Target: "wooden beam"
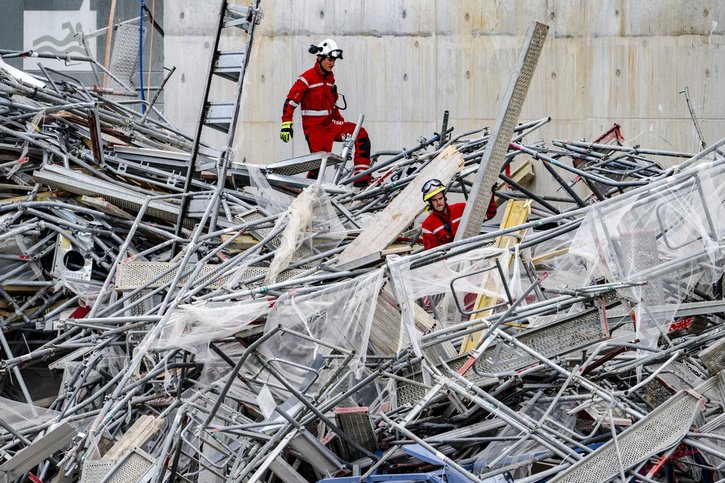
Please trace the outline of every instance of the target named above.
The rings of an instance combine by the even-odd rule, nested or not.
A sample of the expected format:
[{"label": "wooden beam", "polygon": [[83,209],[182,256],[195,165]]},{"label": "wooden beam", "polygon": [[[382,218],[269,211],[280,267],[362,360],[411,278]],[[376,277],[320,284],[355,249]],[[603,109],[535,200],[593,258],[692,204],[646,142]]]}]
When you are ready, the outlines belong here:
[{"label": "wooden beam", "polygon": [[110,460],[119,459],[129,452],[144,445],[150,439],[160,430],[165,420],[148,415],[143,415],[134,423],[102,458],[105,460]]},{"label": "wooden beam", "polygon": [[339,256],[338,265],[342,265],[383,250],[398,237],[400,233],[408,227],[425,207],[425,203],[422,199],[422,186],[427,180],[435,178],[441,180],[443,184],[447,184],[455,175],[463,169],[463,156],[455,147],[449,146],[432,161],[410,182],[406,188],[393,199],[383,211],[377,213],[369,225]]},{"label": "wooden beam", "polygon": [[[512,200],[507,203],[505,212],[500,227],[503,229],[514,227],[522,224],[526,222],[531,211],[532,200]],[[498,272],[489,271],[485,274],[481,286],[488,292],[499,293],[502,287],[501,282],[498,276]],[[464,354],[475,348],[483,333],[482,331],[465,336],[459,353]],[[510,248],[520,242],[518,237],[507,235],[503,235],[496,238],[495,244],[496,248]],[[496,297],[488,296],[484,294],[479,294],[476,301],[474,310],[479,310],[497,303]],[[485,317],[491,314],[491,310],[486,310],[472,315],[471,318],[478,318]],[[523,235],[523,231],[518,231],[517,234]],[[504,267],[505,272],[509,267]]]}]

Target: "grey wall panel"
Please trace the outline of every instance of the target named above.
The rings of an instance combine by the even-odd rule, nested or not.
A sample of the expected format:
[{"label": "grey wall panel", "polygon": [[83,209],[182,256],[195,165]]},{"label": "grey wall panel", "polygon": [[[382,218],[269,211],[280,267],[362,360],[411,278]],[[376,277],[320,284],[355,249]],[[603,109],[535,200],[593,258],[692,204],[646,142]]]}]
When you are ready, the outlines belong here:
[{"label": "grey wall panel", "polygon": [[[295,118],[296,138],[288,145],[278,140],[281,108],[286,92],[298,74],[311,66],[314,58],[305,51],[310,44],[328,36],[335,38],[346,53],[335,69],[338,84],[348,103],[345,117],[352,122],[364,112],[374,151],[411,147],[418,137],[431,135],[438,127],[444,110],[450,110],[450,124],[459,132],[492,124],[529,22],[539,19],[552,27],[522,112],[522,121],[550,116],[554,119],[535,138],[593,139],[617,121],[626,137],[639,145],[662,149],[697,151],[698,141],[681,90],[687,85],[706,140],[713,142],[725,135],[725,101],[720,94],[725,86],[725,57],[722,46],[725,3],[715,0],[678,1],[572,0],[515,0],[507,2],[472,0],[449,1],[361,0],[263,0],[264,18],[255,35],[235,156],[254,162],[268,162],[307,153],[297,113]],[[198,11],[197,1],[174,0],[166,10],[167,31],[185,38],[166,42],[167,64],[185,67],[166,96],[178,95],[179,101],[167,101],[169,117],[185,127],[194,125],[201,97],[197,94],[204,79],[208,50],[190,43],[206,42],[203,31],[190,26],[178,31],[171,25],[181,10]],[[182,54],[174,51],[184,45]]]}]

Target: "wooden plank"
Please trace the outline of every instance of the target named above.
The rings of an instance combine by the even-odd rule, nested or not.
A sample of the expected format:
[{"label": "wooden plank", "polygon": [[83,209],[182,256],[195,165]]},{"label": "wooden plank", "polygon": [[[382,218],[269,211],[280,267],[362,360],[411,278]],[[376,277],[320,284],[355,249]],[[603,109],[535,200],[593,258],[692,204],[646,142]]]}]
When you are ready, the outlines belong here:
[{"label": "wooden plank", "polygon": [[[528,160],[526,160],[518,166],[509,177],[515,182],[523,186],[525,186],[533,181],[535,177],[535,174],[532,163]],[[504,189],[507,183],[500,181],[495,186],[494,191],[500,191]],[[497,196],[496,201],[497,205],[501,205],[507,201],[506,199]]]},{"label": "wooden plank", "polygon": [[436,178],[447,184],[463,167],[463,157],[454,146],[449,146],[424,168],[408,186],[392,200],[387,207],[376,215],[369,225],[339,256],[338,265],[342,265],[358,259],[383,250],[398,237],[400,233],[408,227],[425,207],[425,203],[422,199],[421,190],[424,183],[429,179]]},{"label": "wooden plank", "polygon": [[525,260],[536,266],[545,261],[567,254],[569,251],[569,247],[565,247],[556,250],[539,255],[535,256],[528,260]]},{"label": "wooden plank", "polygon": [[[507,203],[505,212],[500,227],[503,229],[514,227],[522,224],[526,222],[531,211],[532,200],[512,200]],[[498,276],[498,272],[492,272],[490,271],[485,274],[481,286],[488,292],[499,293],[502,288],[501,282]],[[484,331],[479,331],[465,337],[461,346],[460,353],[464,354],[475,348]],[[496,238],[495,246],[498,248],[509,248],[519,243],[519,238],[507,235],[503,235]],[[475,310],[480,310],[491,305],[495,305],[497,301],[495,297],[491,297],[484,294],[479,294],[475,304]],[[481,318],[490,315],[492,312],[488,310],[471,315],[472,318]],[[516,234],[523,235],[523,231],[520,231]]]},{"label": "wooden plank", "polygon": [[[36,194],[32,201],[47,201],[55,198],[59,198],[65,194],[59,191],[44,191]],[[1,199],[0,201],[0,205],[20,203],[28,201],[28,196],[26,195],[14,197]]]},{"label": "wooden plank", "polygon": [[126,453],[142,446],[159,431],[163,425],[163,419],[154,417],[149,415],[142,415],[131,427],[114,445],[101,459],[108,460],[119,459],[123,457]]},{"label": "wooden plank", "polygon": [[122,209],[117,207],[104,199],[100,197],[95,197],[86,195],[82,195],[80,198],[81,202],[98,210],[104,213],[124,219],[129,220],[135,220],[135,217]]},{"label": "wooden plank", "polygon": [[234,241],[233,241],[228,245],[229,249],[234,250],[243,251],[248,249],[258,244],[260,242],[254,236],[245,234],[240,235],[228,234],[222,234],[220,238],[221,238],[222,242],[227,242],[230,238],[234,237]]}]

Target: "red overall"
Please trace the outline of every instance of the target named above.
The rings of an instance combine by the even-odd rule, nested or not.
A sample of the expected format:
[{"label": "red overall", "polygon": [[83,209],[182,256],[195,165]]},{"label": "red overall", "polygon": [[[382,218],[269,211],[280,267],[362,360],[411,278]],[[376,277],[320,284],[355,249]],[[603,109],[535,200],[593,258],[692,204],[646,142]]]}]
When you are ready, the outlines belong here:
[{"label": "red overall", "polygon": [[425,251],[451,242],[454,238],[466,205],[463,202],[447,205],[447,214],[433,211],[422,223],[422,239]]},{"label": "red overall", "polygon": [[[346,137],[352,134],[355,128],[355,124],[344,120],[335,104],[338,98],[333,72],[323,72],[318,62],[315,66],[301,74],[290,89],[283,107],[282,122],[291,122],[295,108],[301,105],[302,124],[303,130],[311,153],[323,151],[331,152],[334,141],[344,141]],[[354,161],[354,174],[365,171],[370,165],[370,142],[366,130],[361,127],[355,144]],[[371,177],[368,175],[359,181],[365,184],[369,183]]]},{"label": "red overall", "polygon": [[[466,205],[464,202],[447,205],[448,210],[446,214],[433,211],[422,223],[422,239],[425,250],[431,249],[452,242],[455,236]],[[494,196],[492,195],[487,209],[486,220],[491,219],[496,216],[497,208]]]}]

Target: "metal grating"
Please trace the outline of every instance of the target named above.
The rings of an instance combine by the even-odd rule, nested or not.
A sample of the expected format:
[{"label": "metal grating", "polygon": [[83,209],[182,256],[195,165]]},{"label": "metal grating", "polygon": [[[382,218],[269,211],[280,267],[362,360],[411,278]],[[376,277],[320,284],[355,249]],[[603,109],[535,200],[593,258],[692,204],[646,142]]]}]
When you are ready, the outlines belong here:
[{"label": "metal grating", "polygon": [[102,481],[116,464],[116,460],[111,459],[107,460],[101,459],[96,460],[86,460],[83,465],[82,474],[80,483],[96,483]]},{"label": "metal grating", "polygon": [[[577,350],[606,339],[609,335],[606,319],[601,316],[598,309],[592,309],[587,311],[541,327],[533,329],[519,335],[516,339],[540,354],[548,358]],[[535,357],[502,343],[498,343],[485,351],[477,360],[474,367],[476,372],[490,374],[505,372],[519,369],[538,362]]]},{"label": "metal grating", "polygon": [[[373,427],[367,407],[355,407],[351,408],[335,408],[335,415],[338,426],[348,437],[364,448],[371,452],[375,452],[378,448],[377,441]],[[362,452],[348,445],[343,440],[343,444],[351,460],[355,460],[365,456]]]},{"label": "metal grating", "polygon": [[266,166],[267,173],[271,173],[291,176],[320,168],[323,159],[327,157],[327,165],[332,166],[338,164],[342,161],[342,157],[338,155],[326,152],[318,152],[303,156],[293,158],[274,163]]},{"label": "metal grating", "polygon": [[701,361],[711,375],[714,376],[719,372],[725,368],[725,338],[723,338],[700,352],[699,355]]},{"label": "metal grating", "polygon": [[535,70],[549,27],[539,22],[534,22],[528,31],[502,105],[493,128],[491,137],[485,149],[470,196],[455,239],[459,240],[478,235],[486,214],[491,191],[498,178],[502,166]]},{"label": "metal grating", "polygon": [[617,436],[617,449],[613,439],[551,480],[552,483],[598,483],[607,481],[620,474],[621,469],[628,470],[643,461],[677,444],[688,432],[696,416],[702,407],[703,401],[700,396],[688,391],[682,391],[652,412],[648,416]]},{"label": "metal grating", "polygon": [[154,460],[150,456],[138,449],[137,449],[124,456],[119,462],[106,476],[102,481],[104,483],[126,483],[137,482],[148,470],[152,465]]},{"label": "metal grating", "polygon": [[126,84],[126,88],[109,76],[107,86],[114,90],[126,90],[127,87],[133,88],[133,76],[136,71],[138,65],[139,37],[139,26],[135,24],[121,24],[116,26],[113,38],[113,47],[109,67],[109,71],[122,82]]},{"label": "metal grating", "polygon": [[[396,384],[396,397],[398,406],[410,405],[414,405],[424,397],[427,391],[425,387],[414,384],[398,381]],[[421,373],[416,373],[416,374],[405,376],[408,379],[422,383],[423,381]]]},{"label": "metal grating", "polygon": [[[176,274],[175,270],[152,282],[151,281],[177,264],[169,262],[133,262],[119,264],[116,276],[116,291],[129,291],[140,287],[155,288],[171,283]],[[247,267],[241,280],[265,276],[267,272],[267,267]],[[197,279],[198,284],[203,283],[218,266],[207,264],[202,269]],[[288,270],[277,276],[280,282],[302,273],[302,270]],[[209,285],[209,288],[218,288],[228,281],[228,276],[222,276]],[[178,286],[184,285],[188,279],[188,275],[179,279]],[[189,264],[186,268],[193,270],[194,264]],[[260,279],[259,286],[263,284]]]},{"label": "metal grating", "polygon": [[[660,264],[655,233],[651,231],[642,231],[635,233],[625,233],[620,236],[620,243],[623,260],[623,271],[626,279],[638,281],[637,274]],[[625,290],[624,293],[634,293],[639,295],[638,299],[648,306],[661,305],[664,300],[662,279],[654,277],[648,277],[646,285]]]},{"label": "metal grating", "polygon": [[[414,405],[424,398],[428,389],[422,386],[401,381],[398,381],[396,385],[396,396],[398,405]],[[465,378],[480,387],[491,385],[496,383],[499,379],[480,375],[475,371],[468,370],[464,375]],[[458,373],[468,358],[468,355],[460,355],[454,359],[447,361],[447,367]],[[408,379],[418,382],[424,382],[420,372],[415,373],[403,376]],[[441,373],[445,371],[445,367],[437,366]]]},{"label": "metal grating", "polygon": [[[152,310],[153,306],[153,296],[146,299],[142,302],[132,307],[126,311],[125,316],[140,316],[144,315],[148,313]],[[124,304],[125,307],[132,304],[146,295],[151,291],[148,290],[143,290],[130,297],[127,303]]]},{"label": "metal grating", "polygon": [[644,386],[644,399],[655,407],[658,407],[665,403],[673,395],[675,391],[671,388],[662,380],[657,377]]}]

